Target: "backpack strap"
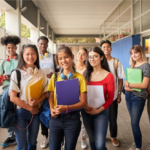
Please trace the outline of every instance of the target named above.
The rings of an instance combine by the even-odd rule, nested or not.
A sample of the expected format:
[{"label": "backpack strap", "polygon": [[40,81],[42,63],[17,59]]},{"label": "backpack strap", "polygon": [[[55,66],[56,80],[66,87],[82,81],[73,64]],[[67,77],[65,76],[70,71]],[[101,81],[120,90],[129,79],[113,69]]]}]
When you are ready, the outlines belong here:
[{"label": "backpack strap", "polygon": [[116,77],[118,77],[117,71],[118,65],[119,60],[115,58],[113,58],[114,60],[114,65]]},{"label": "backpack strap", "polygon": [[57,80],[57,72],[55,72],[54,75],[54,86],[55,88],[55,83]]},{"label": "backpack strap", "polygon": [[56,68],[55,55],[56,54],[53,54],[53,58],[54,68],[55,72],[57,72]]}]

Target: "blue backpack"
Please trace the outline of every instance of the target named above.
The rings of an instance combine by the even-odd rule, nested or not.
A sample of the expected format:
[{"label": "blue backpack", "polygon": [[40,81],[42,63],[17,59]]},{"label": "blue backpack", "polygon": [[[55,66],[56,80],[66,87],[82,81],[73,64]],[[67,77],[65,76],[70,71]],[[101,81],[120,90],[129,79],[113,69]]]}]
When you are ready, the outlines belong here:
[{"label": "blue backpack", "polygon": [[[0,127],[3,128],[8,128],[14,126],[16,117],[16,105],[10,101],[9,91],[9,87],[10,86],[6,87],[0,96]],[[21,74],[19,70],[15,69],[17,70],[14,70],[11,72],[16,71],[18,84],[19,90],[20,88]],[[17,97],[19,97],[19,93],[18,92]]]}]

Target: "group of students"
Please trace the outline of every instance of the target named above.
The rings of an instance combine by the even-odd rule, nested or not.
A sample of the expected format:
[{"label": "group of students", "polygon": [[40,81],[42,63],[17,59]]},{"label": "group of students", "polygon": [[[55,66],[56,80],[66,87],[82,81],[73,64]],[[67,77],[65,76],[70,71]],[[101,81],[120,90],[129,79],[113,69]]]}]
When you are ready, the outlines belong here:
[{"label": "group of students", "polygon": [[[111,57],[111,42],[107,40],[100,43],[100,47],[91,47],[88,51],[84,48],[80,49],[77,55],[77,63],[74,65],[74,56],[70,48],[64,45],[58,48],[56,56],[47,51],[48,43],[48,39],[43,36],[38,39],[39,54],[37,47],[31,44],[23,45],[19,55],[16,52],[17,48],[16,45],[20,43],[19,37],[13,36],[8,36],[1,38],[1,44],[6,46],[6,48],[8,55],[7,59],[2,61],[0,65],[0,74],[9,73],[14,69],[18,69],[21,73],[20,90],[18,87],[16,72],[12,72],[11,77],[6,76],[3,82],[0,83],[3,87],[3,91],[10,84],[9,89],[10,101],[17,105],[16,118],[16,126],[7,129],[9,134],[7,139],[1,146],[6,146],[10,144],[14,144],[17,140],[17,150],[36,150],[37,140],[40,122],[39,116],[42,104],[48,96],[51,117],[49,124],[50,132],[48,136],[48,128],[41,122],[41,133],[43,137],[41,144],[41,148],[45,148],[49,141],[49,146],[50,150],[60,150],[64,141],[65,150],[75,150],[78,138],[81,130],[81,147],[86,149],[87,145],[86,138],[89,137],[89,142],[91,150],[107,150],[106,145],[106,137],[108,126],[109,125],[111,139],[113,146],[119,146],[119,141],[117,138],[117,123],[118,105],[121,101],[121,95],[123,83],[123,78],[126,77],[124,69],[120,61],[118,59]],[[131,123],[135,144],[136,150],[142,150],[142,136],[139,125],[140,120],[147,97],[147,91],[149,92],[150,67],[146,60],[143,48],[139,45],[135,45],[130,50],[130,64],[131,68],[142,70],[142,76],[143,80],[142,83],[132,84],[125,81],[124,85],[125,93],[125,97],[129,114],[131,118]],[[71,105],[57,105],[55,81],[69,80],[70,79],[78,79],[79,85],[80,100],[78,103]],[[92,107],[87,104],[87,86],[102,86],[103,88],[105,103],[97,109]],[[26,86],[32,80],[38,80],[43,78],[43,93],[40,99],[31,101],[26,98]],[[46,76],[42,69],[48,67],[52,70]],[[133,88],[142,89],[141,93],[134,91]],[[30,122],[30,124],[27,130],[20,130],[27,127]],[[56,76],[53,72],[58,72]],[[19,98],[17,95],[19,92]]]}]

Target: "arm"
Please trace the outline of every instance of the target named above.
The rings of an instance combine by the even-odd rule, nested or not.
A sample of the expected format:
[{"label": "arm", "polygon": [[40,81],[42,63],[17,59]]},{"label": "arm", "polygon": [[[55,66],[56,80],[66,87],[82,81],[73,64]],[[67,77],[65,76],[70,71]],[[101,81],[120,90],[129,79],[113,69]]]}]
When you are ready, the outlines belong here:
[{"label": "arm", "polygon": [[33,114],[38,114],[39,111],[37,107],[35,108],[32,107],[28,105],[19,98],[17,96],[17,92],[13,90],[12,91],[11,93],[10,91],[10,101],[24,109],[28,110],[29,111]]},{"label": "arm", "polygon": [[131,88],[144,89],[146,89],[148,87],[149,81],[149,77],[145,77],[144,76],[143,81],[142,83],[132,84],[128,83],[130,82],[125,81],[125,86]]},{"label": "arm", "polygon": [[121,101],[121,94],[123,83],[123,79],[118,79],[118,93],[119,91],[118,96],[118,103],[122,102]]}]

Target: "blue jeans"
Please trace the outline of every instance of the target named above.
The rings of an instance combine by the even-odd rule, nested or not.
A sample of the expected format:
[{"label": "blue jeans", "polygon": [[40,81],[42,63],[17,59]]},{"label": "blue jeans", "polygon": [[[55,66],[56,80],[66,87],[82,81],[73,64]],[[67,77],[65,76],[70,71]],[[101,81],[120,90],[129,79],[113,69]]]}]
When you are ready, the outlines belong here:
[{"label": "blue jeans", "polygon": [[16,150],[36,150],[37,138],[39,129],[39,125],[40,121],[39,118],[39,114],[34,115],[33,118],[33,119],[29,127],[25,130],[18,129],[21,128],[26,128],[30,122],[32,116],[31,112],[28,111],[22,108],[21,108],[16,111],[16,123],[19,128],[18,128],[15,126],[14,126],[17,143],[17,147]]},{"label": "blue jeans", "polygon": [[136,147],[137,148],[141,148],[142,146],[142,137],[140,128],[139,124],[140,120],[145,104],[146,99],[141,98],[134,95],[133,92],[130,92],[126,91],[125,94],[126,102],[130,117],[131,117],[131,123],[134,139]]},{"label": "blue jeans", "polygon": [[84,124],[89,137],[90,144],[91,150],[107,150],[106,145],[105,147],[105,142],[107,133],[109,118],[109,109],[107,109],[96,115],[91,115],[87,113],[86,113],[84,109],[82,109],[81,112]]},{"label": "blue jeans", "polygon": [[49,149],[52,150],[61,150],[61,143],[65,136],[65,150],[75,150],[77,142],[81,128],[80,113],[80,111],[76,111],[66,114],[59,114],[57,118],[51,117],[50,122],[50,126],[49,143]]}]

